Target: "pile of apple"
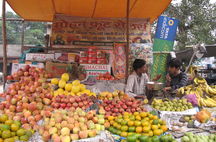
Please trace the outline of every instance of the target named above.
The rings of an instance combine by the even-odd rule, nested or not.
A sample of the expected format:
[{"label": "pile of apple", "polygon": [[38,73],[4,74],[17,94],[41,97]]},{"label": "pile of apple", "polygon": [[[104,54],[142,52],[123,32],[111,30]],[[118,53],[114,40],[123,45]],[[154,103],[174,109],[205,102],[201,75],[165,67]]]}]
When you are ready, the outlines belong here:
[{"label": "pile of apple", "polygon": [[[38,128],[37,122],[42,119],[42,116],[47,116],[51,115],[51,111],[54,109],[50,106],[53,95],[50,94],[51,90],[50,86],[45,82],[47,78],[43,78],[43,76],[43,72],[36,71],[40,69],[31,67],[28,72],[32,72],[39,73],[33,77],[31,76],[21,77],[19,81],[14,83],[10,85],[6,92],[0,95],[6,100],[0,103],[0,112],[8,115],[10,119],[12,119],[16,121],[21,121],[23,129],[24,128],[37,130]],[[42,76],[42,77],[38,78],[39,79],[35,78],[37,76]],[[28,68],[28,65],[27,67],[24,68]]]},{"label": "pile of apple", "polygon": [[44,141],[49,141],[50,139],[54,142],[61,142],[59,141],[65,142],[69,142],[74,140],[83,139],[90,137],[95,137],[100,131],[105,130],[104,124],[105,122],[104,116],[103,114],[99,114],[97,115],[95,111],[90,111],[86,113],[86,112],[79,108],[77,109],[72,108],[68,110],[59,109],[54,111],[53,112],[50,117],[45,118],[45,119],[44,123],[42,127],[40,127],[39,132],[42,136]]},{"label": "pile of apple", "polygon": [[103,100],[108,99],[106,100],[118,99],[119,98],[120,99],[124,97],[128,97],[127,96],[123,91],[115,90],[115,91],[111,93],[112,92],[104,91],[106,92],[101,92],[98,96],[99,99]]},{"label": "pile of apple", "polygon": [[52,107],[57,109],[61,108],[61,109],[80,108],[84,110],[91,106],[93,103],[93,98],[89,96],[85,95],[79,96],[69,96],[63,95],[59,95],[57,96],[52,99],[52,103],[51,105]]},{"label": "pile of apple", "polygon": [[61,75],[61,79],[59,80],[58,78],[54,78],[51,80],[51,84],[54,85],[54,88],[58,88],[54,91],[54,96],[63,95],[67,95],[76,96],[74,95],[80,96],[84,94],[87,94],[89,96],[96,96],[96,94],[85,88],[87,87],[83,84],[81,84],[79,80],[75,80],[71,83],[69,82],[70,78],[69,74],[67,73],[65,73]]},{"label": "pile of apple", "polygon": [[118,116],[119,114],[123,114],[125,112],[133,113],[136,112],[142,112],[147,110],[144,107],[144,102],[130,97],[126,97],[128,98],[124,98],[120,100],[118,99],[108,100],[104,100],[102,104],[101,104],[104,109],[105,109],[106,113],[106,117],[111,116]]},{"label": "pile of apple", "polygon": [[97,78],[95,79],[100,80],[116,80],[116,78],[112,76],[109,72],[107,72],[103,74],[99,74]]},{"label": "pile of apple", "polygon": [[24,66],[26,67],[20,69],[16,72],[11,75],[7,76],[7,80],[15,80],[17,81],[21,79],[21,78],[32,77],[36,80],[40,78],[51,78],[52,76],[51,74],[47,73],[46,72],[43,68],[40,68],[32,67],[28,65]]}]

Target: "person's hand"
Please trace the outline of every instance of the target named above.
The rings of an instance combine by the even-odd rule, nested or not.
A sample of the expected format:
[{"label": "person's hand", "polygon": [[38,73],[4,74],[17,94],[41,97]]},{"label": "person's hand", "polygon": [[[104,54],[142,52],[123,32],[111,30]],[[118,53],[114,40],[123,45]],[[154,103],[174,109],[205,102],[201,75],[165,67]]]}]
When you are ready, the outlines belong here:
[{"label": "person's hand", "polygon": [[169,74],[166,75],[166,79],[169,83],[171,80],[171,78]]},{"label": "person's hand", "polygon": [[166,87],[162,90],[165,92],[167,92],[171,90],[173,88],[169,87]]},{"label": "person's hand", "polygon": [[156,76],[153,80],[154,81],[156,81],[160,79],[162,75],[160,74]]}]

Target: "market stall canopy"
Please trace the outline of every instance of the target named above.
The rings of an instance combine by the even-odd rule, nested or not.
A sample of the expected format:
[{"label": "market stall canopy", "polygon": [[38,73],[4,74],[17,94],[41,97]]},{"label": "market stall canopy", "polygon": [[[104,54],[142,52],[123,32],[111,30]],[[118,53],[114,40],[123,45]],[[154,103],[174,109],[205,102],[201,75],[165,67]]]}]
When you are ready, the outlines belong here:
[{"label": "market stall canopy", "polygon": [[[52,21],[55,14],[63,14],[72,16],[91,17],[106,17],[117,18],[126,17],[126,12],[127,0],[7,0],[8,3],[17,14],[26,20],[35,21]],[[130,18],[150,18],[151,22],[152,22],[167,8],[171,1],[172,0],[130,0]]]}]

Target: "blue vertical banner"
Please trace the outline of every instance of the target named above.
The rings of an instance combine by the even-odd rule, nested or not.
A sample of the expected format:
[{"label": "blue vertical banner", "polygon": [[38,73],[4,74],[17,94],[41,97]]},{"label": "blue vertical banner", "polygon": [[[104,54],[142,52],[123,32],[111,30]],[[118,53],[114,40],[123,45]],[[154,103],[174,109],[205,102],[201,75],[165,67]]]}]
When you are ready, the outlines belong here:
[{"label": "blue vertical banner", "polygon": [[[173,50],[174,41],[176,37],[176,33],[179,22],[179,20],[165,16],[160,16],[158,19],[158,21],[156,30],[155,39],[154,37],[153,51],[159,51],[163,52],[164,51],[168,51],[168,52]],[[165,82],[166,69],[167,61],[168,54],[164,53],[155,54],[153,56],[153,65],[151,71],[151,78],[153,78],[159,74],[163,75],[161,76],[163,77],[159,80],[162,82]]]},{"label": "blue vertical banner", "polygon": [[173,43],[176,37],[176,33],[179,21],[179,20],[172,18],[171,18],[164,16],[160,16],[158,19],[157,27],[156,31],[155,38],[163,40],[173,41]]}]

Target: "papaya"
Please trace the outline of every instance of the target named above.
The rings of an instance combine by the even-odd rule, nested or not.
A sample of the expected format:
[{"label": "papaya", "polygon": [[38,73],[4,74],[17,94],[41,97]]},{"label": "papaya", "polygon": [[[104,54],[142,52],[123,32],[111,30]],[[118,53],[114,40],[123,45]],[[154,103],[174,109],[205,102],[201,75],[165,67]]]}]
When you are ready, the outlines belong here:
[{"label": "papaya", "polygon": [[206,110],[202,109],[204,110],[202,110],[195,115],[195,118],[201,123],[206,123],[211,117],[211,113]]}]

